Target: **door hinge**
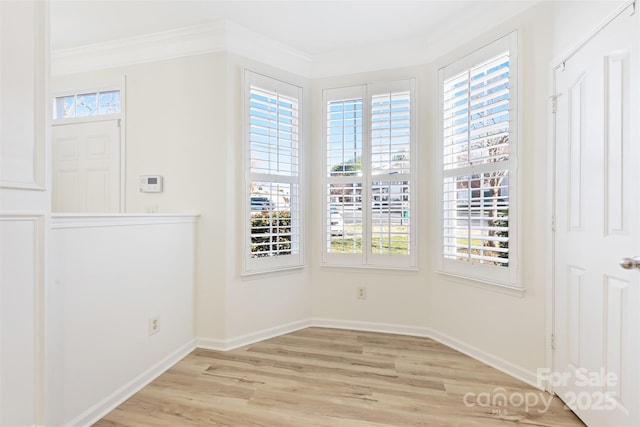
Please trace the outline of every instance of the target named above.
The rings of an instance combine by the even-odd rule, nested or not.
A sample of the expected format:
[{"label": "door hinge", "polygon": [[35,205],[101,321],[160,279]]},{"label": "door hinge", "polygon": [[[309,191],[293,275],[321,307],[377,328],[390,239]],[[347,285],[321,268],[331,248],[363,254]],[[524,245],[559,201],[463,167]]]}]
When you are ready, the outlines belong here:
[{"label": "door hinge", "polygon": [[555,351],[556,346],[555,343],[555,334],[551,334],[550,341],[551,350],[554,351]]},{"label": "door hinge", "polygon": [[556,217],[554,214],[551,219],[551,230],[555,232],[556,230]]},{"label": "door hinge", "polygon": [[553,95],[552,97],[551,95],[552,108],[552,112],[553,114],[557,113],[557,103],[558,95]]}]

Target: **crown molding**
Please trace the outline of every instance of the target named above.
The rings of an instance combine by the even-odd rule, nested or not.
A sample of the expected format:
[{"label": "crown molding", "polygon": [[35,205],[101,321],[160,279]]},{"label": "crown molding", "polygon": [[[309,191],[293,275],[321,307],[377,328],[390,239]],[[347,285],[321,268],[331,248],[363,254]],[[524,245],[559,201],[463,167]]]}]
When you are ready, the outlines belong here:
[{"label": "crown molding", "polygon": [[200,54],[220,52],[229,52],[244,56],[275,67],[286,69],[296,74],[308,77],[311,73],[311,56],[268,38],[229,21],[221,20],[206,24],[193,26],[100,43],[91,44],[67,49],[53,50],[51,58],[51,75],[64,75],[159,61]]}]

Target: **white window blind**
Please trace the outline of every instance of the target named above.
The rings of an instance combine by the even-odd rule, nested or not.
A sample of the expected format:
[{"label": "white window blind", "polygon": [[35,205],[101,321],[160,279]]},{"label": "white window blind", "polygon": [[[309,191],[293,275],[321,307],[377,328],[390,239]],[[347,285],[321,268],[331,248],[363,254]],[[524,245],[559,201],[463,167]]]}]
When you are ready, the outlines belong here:
[{"label": "white window blind", "polygon": [[301,243],[300,157],[300,118],[301,88],[246,70],[245,76],[246,86],[247,160],[247,253],[245,271],[252,272],[294,267],[302,264]]},{"label": "white window blind", "polygon": [[372,237],[371,246],[374,254],[396,254],[409,255],[411,251],[411,221],[410,214],[411,166],[411,94],[409,90],[373,94],[371,98],[371,199]]},{"label": "white window blind", "polygon": [[440,71],[442,127],[441,160],[442,176],[442,269],[446,272],[513,285],[516,247],[515,210],[515,160],[517,114],[516,79],[516,50],[517,36],[513,34]]},{"label": "white window blind", "polygon": [[325,247],[324,262],[328,264],[362,266],[415,267],[415,233],[411,223],[412,217],[412,206],[413,173],[411,165],[414,140],[412,109],[415,86],[415,80],[402,81],[324,90],[326,125],[325,132],[326,142]]}]

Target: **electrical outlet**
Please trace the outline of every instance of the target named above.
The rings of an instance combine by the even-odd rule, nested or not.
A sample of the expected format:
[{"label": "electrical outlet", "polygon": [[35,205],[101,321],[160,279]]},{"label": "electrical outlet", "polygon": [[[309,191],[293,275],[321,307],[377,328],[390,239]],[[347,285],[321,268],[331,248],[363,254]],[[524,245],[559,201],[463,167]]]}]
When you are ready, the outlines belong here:
[{"label": "electrical outlet", "polygon": [[149,332],[149,336],[153,335],[159,332],[160,330],[160,326],[159,317],[151,317],[153,318],[149,318],[148,323]]},{"label": "electrical outlet", "polygon": [[360,299],[366,299],[367,297],[366,287],[362,286],[361,286],[357,288],[357,298]]},{"label": "electrical outlet", "polygon": [[157,204],[154,204],[150,205],[146,205],[145,208],[146,213],[157,213],[158,211],[158,206]]}]

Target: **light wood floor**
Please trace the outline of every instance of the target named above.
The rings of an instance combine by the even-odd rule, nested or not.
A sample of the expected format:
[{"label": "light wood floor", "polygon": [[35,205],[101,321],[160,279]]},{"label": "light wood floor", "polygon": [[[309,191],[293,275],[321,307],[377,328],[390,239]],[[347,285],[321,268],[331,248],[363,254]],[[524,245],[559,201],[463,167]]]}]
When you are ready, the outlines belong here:
[{"label": "light wood floor", "polygon": [[[343,427],[424,426],[580,426],[584,425],[554,397],[548,411],[540,399],[552,397],[431,339],[394,335],[319,328],[309,328],[227,352],[196,350],[101,420],[94,426],[259,426],[270,427],[339,426]],[[495,400],[502,392],[514,405],[502,406],[502,400]],[[539,404],[526,409],[522,399],[532,401],[538,396]]]}]

